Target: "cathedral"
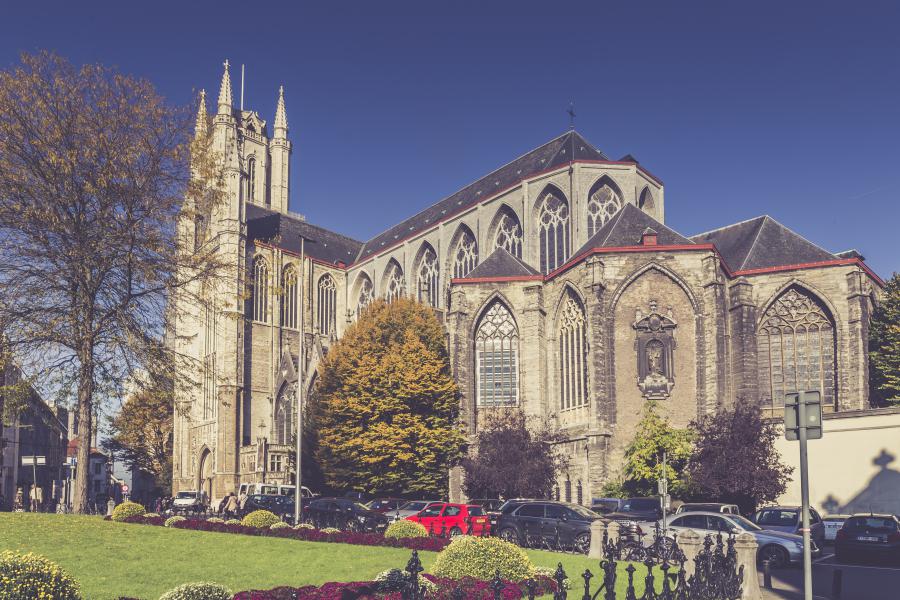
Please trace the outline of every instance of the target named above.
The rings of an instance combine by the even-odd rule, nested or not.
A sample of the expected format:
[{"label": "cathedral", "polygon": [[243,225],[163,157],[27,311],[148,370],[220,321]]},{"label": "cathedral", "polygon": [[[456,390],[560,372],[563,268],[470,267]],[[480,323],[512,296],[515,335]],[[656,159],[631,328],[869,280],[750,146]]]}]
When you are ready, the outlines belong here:
[{"label": "cathedral", "polygon": [[[569,459],[557,485],[560,499],[588,504],[604,482],[619,476],[620,462],[647,402],[652,401],[679,428],[721,406],[754,402],[768,415],[779,416],[787,391],[819,390],[827,412],[868,408],[867,336],[873,306],[883,284],[855,250],[831,253],[766,215],[690,236],[667,228],[664,183],[631,154],[613,160],[573,130],[552,139],[364,242],[315,226],[288,210],[291,144],[283,90],[279,93],[272,127],[257,112],[235,108],[227,61],[214,115],[210,116],[202,93],[196,128],[210,139],[224,175],[226,198],[194,232],[196,249],[214,245],[233,276],[200,292],[203,301],[180,312],[169,334],[176,351],[192,360],[175,371],[174,490],[200,490],[215,501],[245,483],[290,483],[287,473],[298,387],[313,389],[317,366],[333,343],[374,298],[412,297],[432,307],[446,328],[452,371],[461,391],[461,414],[470,433],[490,413],[516,407],[531,415],[550,419],[566,438],[559,448]],[[460,473],[451,474],[450,498],[461,498]]]}]

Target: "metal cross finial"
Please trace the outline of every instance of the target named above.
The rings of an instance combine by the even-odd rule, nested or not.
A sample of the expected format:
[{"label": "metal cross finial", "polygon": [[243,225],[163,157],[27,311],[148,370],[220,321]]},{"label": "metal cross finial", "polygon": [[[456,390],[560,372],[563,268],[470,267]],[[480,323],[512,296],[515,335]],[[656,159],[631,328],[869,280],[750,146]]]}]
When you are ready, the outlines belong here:
[{"label": "metal cross finial", "polygon": [[570,118],[570,123],[569,128],[574,130],[575,126],[575,119],[576,115],[574,102],[570,102],[570,105],[566,111]]},{"label": "metal cross finial", "polygon": [[223,63],[226,70],[229,68],[229,61],[227,58]]}]

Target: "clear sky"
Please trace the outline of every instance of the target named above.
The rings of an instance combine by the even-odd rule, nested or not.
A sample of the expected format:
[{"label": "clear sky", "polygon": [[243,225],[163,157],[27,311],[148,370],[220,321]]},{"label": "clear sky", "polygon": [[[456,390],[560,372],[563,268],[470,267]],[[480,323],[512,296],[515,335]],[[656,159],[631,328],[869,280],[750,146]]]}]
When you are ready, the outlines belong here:
[{"label": "clear sky", "polygon": [[578,131],[614,160],[629,152],[665,183],[667,224],[686,235],[767,213],[832,252],[857,247],[882,277],[899,270],[900,124],[900,3],[865,1],[618,1],[569,2],[433,1],[202,2],[40,1],[4,5],[0,42],[0,69],[12,65],[22,50],[52,49],[75,62],[103,62],[152,80],[171,101],[184,104],[203,86],[215,101],[224,58],[230,59],[236,84],[241,62],[246,65],[245,105],[272,123],[278,86],[284,83],[293,149],[291,207],[310,221],[364,240],[567,129],[566,106],[575,100]]}]

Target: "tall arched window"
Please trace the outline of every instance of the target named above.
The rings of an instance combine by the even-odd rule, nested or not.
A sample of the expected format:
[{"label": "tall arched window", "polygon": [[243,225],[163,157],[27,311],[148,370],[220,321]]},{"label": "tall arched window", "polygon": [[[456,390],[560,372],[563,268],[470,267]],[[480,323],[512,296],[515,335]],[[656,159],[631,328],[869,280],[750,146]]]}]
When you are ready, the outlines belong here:
[{"label": "tall arched window", "polygon": [[465,277],[474,269],[478,262],[478,254],[477,243],[474,236],[471,231],[466,228],[462,231],[454,251],[453,274],[453,278],[461,278]]},{"label": "tall arched window", "polygon": [[517,327],[509,311],[503,303],[496,301],[490,307],[482,318],[475,335],[476,365],[476,406],[490,407],[501,406],[515,406],[518,402],[518,353],[519,339]]},{"label": "tall arched window", "polygon": [[248,161],[247,173],[248,191],[247,197],[251,201],[255,199],[256,175],[256,161],[255,157],[250,157]]},{"label": "tall arched window", "polygon": [[589,239],[592,236],[623,207],[623,202],[620,196],[605,178],[598,181],[590,191],[587,209],[588,214],[587,233]]},{"label": "tall arched window", "polygon": [[583,488],[581,480],[578,480],[576,486],[576,503],[580,505],[583,504]]},{"label": "tall arched window", "polygon": [[776,409],[784,405],[785,393],[816,390],[820,392],[823,405],[835,406],[836,397],[835,374],[835,337],[834,324],[827,311],[817,299],[799,287],[791,287],[778,298],[765,312],[758,334],[758,361],[760,373],[760,394],[763,408]]},{"label": "tall arched window", "polygon": [[262,257],[257,257],[254,262],[254,271],[252,295],[252,316],[254,320],[262,322],[267,322],[269,302],[269,270],[266,260]]},{"label": "tall arched window", "polygon": [[359,290],[357,302],[357,317],[361,314],[366,307],[374,300],[374,288],[372,283],[368,276],[363,275],[359,284]]},{"label": "tall arched window", "polygon": [[317,300],[317,330],[323,335],[327,336],[335,333],[336,317],[336,285],[334,280],[330,274],[326,274],[319,278]]},{"label": "tall arched window", "polygon": [[522,258],[522,228],[517,217],[510,209],[503,207],[497,217],[494,238],[494,248],[504,248],[511,254],[519,258]]},{"label": "tall arched window", "polygon": [[417,280],[417,295],[420,302],[425,303],[434,308],[439,308],[440,291],[439,271],[437,257],[433,249],[429,245],[423,251],[420,259]]},{"label": "tall arched window", "polygon": [[405,295],[405,280],[402,268],[396,261],[392,261],[386,272],[385,287],[385,297],[389,303]]},{"label": "tall arched window", "polygon": [[567,292],[567,296],[562,307],[559,322],[559,333],[558,337],[559,351],[560,410],[564,410],[587,405],[586,354],[585,316],[581,305],[571,292]]},{"label": "tall arched window", "polygon": [[292,436],[295,418],[294,413],[293,391],[289,387],[285,392],[280,395],[276,403],[275,412],[275,423],[273,439],[275,444],[289,444]]},{"label": "tall arched window", "polygon": [[565,200],[555,193],[547,192],[541,205],[539,217],[540,241],[540,255],[541,271],[546,274],[562,265],[569,256],[569,209]]},{"label": "tall arched window", "polygon": [[565,482],[565,502],[571,503],[572,497],[572,488],[571,481],[568,476]]},{"label": "tall arched window", "polygon": [[283,294],[281,308],[281,321],[283,327],[292,328],[297,328],[298,320],[297,310],[298,306],[298,286],[296,270],[293,265],[288,265],[283,269],[282,276],[282,288]]}]

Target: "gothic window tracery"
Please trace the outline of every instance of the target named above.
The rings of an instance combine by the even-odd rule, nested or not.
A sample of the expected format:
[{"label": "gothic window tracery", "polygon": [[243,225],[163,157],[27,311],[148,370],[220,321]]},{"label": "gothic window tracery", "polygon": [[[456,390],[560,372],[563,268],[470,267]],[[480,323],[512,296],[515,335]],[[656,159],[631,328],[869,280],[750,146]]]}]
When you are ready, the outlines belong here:
[{"label": "gothic window tracery", "polygon": [[439,280],[439,272],[436,254],[432,248],[428,247],[424,251],[420,261],[417,285],[418,300],[434,308],[439,308],[440,289]]},{"label": "gothic window tracery", "polygon": [[551,192],[546,194],[541,206],[539,219],[540,239],[540,253],[541,271],[546,274],[562,265],[568,257],[569,251],[569,211],[568,204],[556,194]]},{"label": "gothic window tracery", "polygon": [[586,354],[585,315],[580,303],[569,292],[563,305],[561,313],[558,338],[559,348],[559,371],[560,409],[564,410],[587,405]]},{"label": "gothic window tracery", "polygon": [[252,296],[252,318],[257,321],[263,322],[267,322],[269,302],[269,271],[267,261],[262,257],[257,257],[253,263],[254,269]]},{"label": "gothic window tracery", "polygon": [[503,248],[516,257],[521,259],[522,255],[522,228],[517,217],[511,210],[504,208],[497,222],[494,243],[494,248]]},{"label": "gothic window tracery", "polygon": [[250,201],[255,200],[256,162],[255,157],[250,157],[248,161],[247,174],[248,192],[247,196]]},{"label": "gothic window tracery", "polygon": [[791,392],[816,390],[820,392],[823,406],[834,406],[836,401],[835,331],[833,322],[825,308],[810,294],[798,287],[791,287],[766,310],[758,332],[758,357],[760,373],[760,393],[763,407],[774,409],[784,406],[784,395]]},{"label": "gothic window tracery", "polygon": [[517,327],[509,311],[503,303],[495,301],[483,316],[475,334],[476,366],[476,402],[478,407],[516,406],[518,402],[518,356],[519,336]]},{"label": "gothic window tracery", "polygon": [[294,424],[294,411],[293,392],[289,387],[285,392],[280,395],[276,403],[275,412],[274,443],[281,445],[289,444],[292,436]]},{"label": "gothic window tracery", "polygon": [[282,289],[283,293],[281,309],[282,326],[289,328],[297,328],[298,289],[297,282],[297,274],[293,265],[288,265],[283,269],[282,278]]},{"label": "gothic window tracery", "polygon": [[357,303],[357,316],[359,316],[363,311],[374,299],[374,287],[371,281],[367,276],[363,276],[359,286],[359,291]]},{"label": "gothic window tracery", "polygon": [[471,231],[465,230],[458,241],[455,251],[453,269],[453,278],[461,278],[465,277],[474,269],[478,262],[478,254],[477,243]]},{"label": "gothic window tracery", "polygon": [[317,298],[317,330],[323,335],[327,336],[331,335],[335,332],[336,316],[336,300],[337,298],[335,281],[330,274],[325,274],[319,280]]},{"label": "gothic window tracery", "polygon": [[622,200],[615,190],[607,183],[603,183],[590,192],[587,210],[588,214],[587,233],[589,239],[622,208],[623,204]]},{"label": "gothic window tracery", "polygon": [[401,297],[405,294],[405,279],[402,269],[398,263],[392,262],[386,274],[385,291],[385,297],[389,303]]}]

